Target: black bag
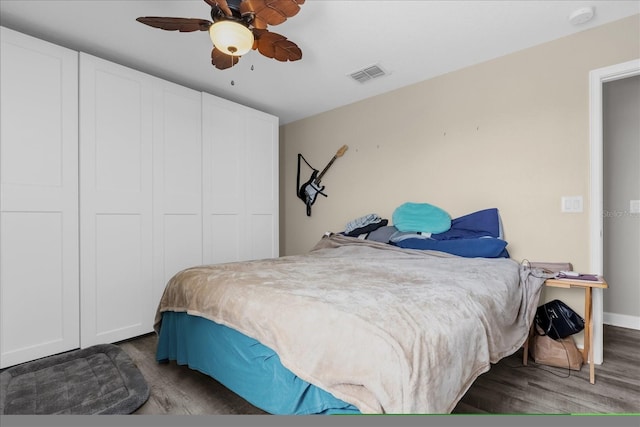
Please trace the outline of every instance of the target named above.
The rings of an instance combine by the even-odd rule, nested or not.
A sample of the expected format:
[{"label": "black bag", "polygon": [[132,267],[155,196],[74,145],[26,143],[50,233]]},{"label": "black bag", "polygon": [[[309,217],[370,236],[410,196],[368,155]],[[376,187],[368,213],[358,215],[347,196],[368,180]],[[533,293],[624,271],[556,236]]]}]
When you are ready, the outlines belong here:
[{"label": "black bag", "polygon": [[564,303],[556,299],[538,307],[535,316],[535,322],[539,329],[540,335],[546,335],[555,340],[567,337],[584,330],[584,319]]}]

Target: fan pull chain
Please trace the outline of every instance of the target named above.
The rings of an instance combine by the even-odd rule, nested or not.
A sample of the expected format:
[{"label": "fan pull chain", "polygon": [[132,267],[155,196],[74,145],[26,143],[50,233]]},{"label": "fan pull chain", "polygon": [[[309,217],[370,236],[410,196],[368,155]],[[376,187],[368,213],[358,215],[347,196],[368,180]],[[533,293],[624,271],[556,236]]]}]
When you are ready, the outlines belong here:
[{"label": "fan pull chain", "polygon": [[[231,72],[234,73],[235,73],[234,69],[232,68],[236,65],[234,64],[233,63],[233,56],[230,56],[231,64]],[[235,82],[232,78],[231,82],[231,86],[235,86]]]},{"label": "fan pull chain", "polygon": [[[231,86],[235,86],[235,81],[233,80],[231,80],[230,83]],[[255,69],[253,63],[250,68],[251,71],[255,71],[253,70]]]}]

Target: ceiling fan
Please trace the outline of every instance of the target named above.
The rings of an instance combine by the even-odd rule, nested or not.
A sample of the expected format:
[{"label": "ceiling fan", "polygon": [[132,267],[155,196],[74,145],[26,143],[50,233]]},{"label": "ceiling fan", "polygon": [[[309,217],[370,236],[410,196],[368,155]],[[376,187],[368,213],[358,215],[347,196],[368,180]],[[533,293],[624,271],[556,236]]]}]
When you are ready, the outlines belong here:
[{"label": "ceiling fan", "polygon": [[137,21],[153,27],[171,31],[189,32],[198,31],[208,31],[214,45],[211,55],[212,65],[219,69],[226,69],[236,64],[241,56],[253,49],[258,51],[264,56],[285,62],[298,60],[302,58],[302,51],[294,42],[290,41],[286,37],[268,30],[267,25],[279,25],[298,13],[305,0],[204,0],[211,8],[211,21],[205,19],[164,17],[138,17]]}]

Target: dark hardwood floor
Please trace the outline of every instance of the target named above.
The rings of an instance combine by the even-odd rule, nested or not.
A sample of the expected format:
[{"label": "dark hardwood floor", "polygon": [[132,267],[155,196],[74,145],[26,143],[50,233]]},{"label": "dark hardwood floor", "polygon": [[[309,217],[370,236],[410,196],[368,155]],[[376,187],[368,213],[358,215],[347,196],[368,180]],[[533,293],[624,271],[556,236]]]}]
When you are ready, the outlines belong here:
[{"label": "dark hardwood floor", "polygon": [[[640,331],[605,325],[604,330],[604,359],[602,365],[596,365],[595,385],[589,384],[589,367],[585,364],[579,372],[535,364],[532,360],[526,367],[522,365],[522,349],[492,366],[490,371],[480,376],[457,405],[452,413],[535,414],[594,414],[631,413],[640,414]],[[155,361],[156,337],[154,333],[119,343],[139,367],[151,387],[150,399],[134,414],[266,414],[206,375],[175,363],[160,364]]]},{"label": "dark hardwood floor", "polygon": [[467,413],[487,412],[492,413],[566,414],[589,413],[640,413],[640,331],[605,325],[603,333],[603,363],[595,366],[595,384],[589,383],[589,365],[583,365],[580,371],[573,371],[536,364],[530,361],[527,367],[522,365],[522,350],[492,366],[491,370],[478,378],[459,403],[454,412]]}]

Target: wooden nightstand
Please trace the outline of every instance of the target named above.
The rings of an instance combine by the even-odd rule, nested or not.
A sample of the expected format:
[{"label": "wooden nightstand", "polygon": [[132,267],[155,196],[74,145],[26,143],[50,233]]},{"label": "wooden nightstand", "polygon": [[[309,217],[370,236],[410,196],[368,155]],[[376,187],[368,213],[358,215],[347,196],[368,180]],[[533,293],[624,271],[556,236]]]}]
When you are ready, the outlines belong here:
[{"label": "wooden nightstand", "polygon": [[[585,322],[583,350],[582,351],[583,360],[585,364],[589,363],[590,377],[590,383],[595,384],[595,369],[593,361],[593,331],[592,308],[592,288],[608,288],[608,284],[601,276],[598,282],[593,281],[566,279],[547,279],[544,284],[546,286],[564,288],[582,288],[585,292],[585,303],[584,318]],[[533,325],[524,346],[523,364],[527,366],[529,338],[532,336],[533,331]]]}]

